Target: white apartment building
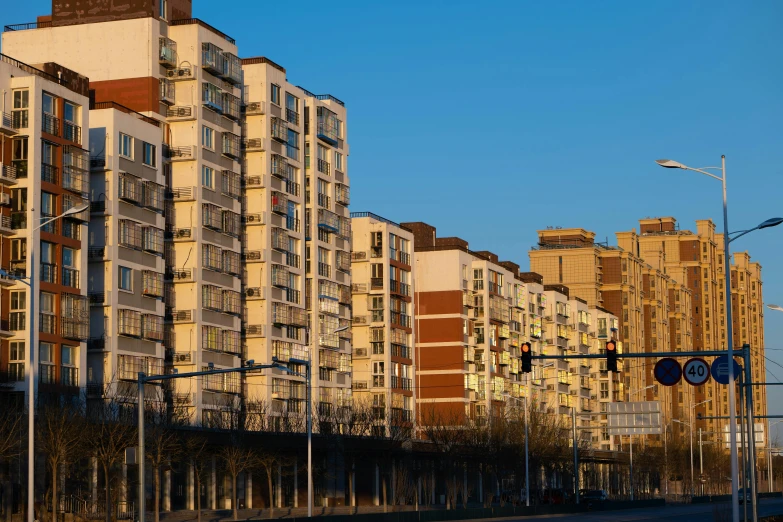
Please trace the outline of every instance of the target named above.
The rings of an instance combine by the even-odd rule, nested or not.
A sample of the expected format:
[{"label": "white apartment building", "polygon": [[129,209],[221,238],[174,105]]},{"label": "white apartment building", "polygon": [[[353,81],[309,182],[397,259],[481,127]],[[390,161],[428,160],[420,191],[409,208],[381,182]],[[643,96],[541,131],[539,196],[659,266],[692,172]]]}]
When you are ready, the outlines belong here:
[{"label": "white apartment building", "polygon": [[[89,227],[89,262],[90,340],[88,344],[87,365],[88,396],[135,396],[138,372],[150,375],[163,375],[165,362],[164,337],[164,186],[161,123],[115,103],[99,103],[90,113],[91,220]],[[161,396],[150,389],[149,400],[161,400]],[[182,402],[190,403],[190,396]]]},{"label": "white apartment building", "polygon": [[415,416],[416,389],[413,384],[416,368],[413,349],[415,336],[415,313],[413,301],[415,290],[412,283],[415,279],[412,255],[414,245],[413,232],[400,225],[369,212],[351,213],[353,238],[352,265],[353,352],[352,372],[354,405],[358,408],[371,408],[382,434],[387,436],[390,429],[404,429],[412,427]]}]

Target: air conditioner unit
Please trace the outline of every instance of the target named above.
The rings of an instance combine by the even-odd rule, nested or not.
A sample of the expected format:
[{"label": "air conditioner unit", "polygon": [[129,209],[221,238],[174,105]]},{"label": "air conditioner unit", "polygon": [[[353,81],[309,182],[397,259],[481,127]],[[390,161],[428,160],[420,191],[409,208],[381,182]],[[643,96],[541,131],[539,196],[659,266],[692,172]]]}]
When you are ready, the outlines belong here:
[{"label": "air conditioner unit", "polygon": [[590,396],[591,400],[596,400],[597,398],[597,396],[596,395],[592,395]]},{"label": "air conditioner unit", "polygon": [[177,354],[176,359],[179,362],[187,362],[190,358],[190,354]]},{"label": "air conditioner unit", "polygon": [[177,278],[180,279],[185,279],[189,278],[189,273],[186,271],[179,271],[181,272],[177,272]]},{"label": "air conditioner unit", "polygon": [[177,72],[178,76],[189,76],[190,74],[190,73],[189,69],[184,69],[184,68],[182,69],[178,69]]},{"label": "air conditioner unit", "polygon": [[177,109],[177,116],[180,117],[184,117],[188,116],[188,108],[187,108],[182,107]]},{"label": "air conditioner unit", "polygon": [[172,69],[171,70],[167,70],[166,73],[167,77],[169,77],[169,78],[177,76],[177,74],[181,71]]},{"label": "air conditioner unit", "polygon": [[1,193],[0,196],[0,206],[10,206],[11,204],[10,194],[6,193]]},{"label": "air conditioner unit", "polygon": [[253,288],[249,288],[246,292],[246,295],[250,297],[255,296],[257,292],[257,289]]},{"label": "air conditioner unit", "polygon": [[250,334],[256,334],[260,333],[260,329],[261,330],[258,326],[249,326],[247,329],[247,333]]},{"label": "air conditioner unit", "polygon": [[554,390],[554,385],[550,384],[547,385],[547,390],[551,390],[550,391]]},{"label": "air conditioner unit", "polygon": [[191,235],[191,230],[189,229],[179,229],[177,233],[177,237],[190,237]]},{"label": "air conditioner unit", "polygon": [[259,219],[259,216],[253,215],[248,215],[247,217],[247,221],[249,222],[253,222],[257,220],[255,219]]}]

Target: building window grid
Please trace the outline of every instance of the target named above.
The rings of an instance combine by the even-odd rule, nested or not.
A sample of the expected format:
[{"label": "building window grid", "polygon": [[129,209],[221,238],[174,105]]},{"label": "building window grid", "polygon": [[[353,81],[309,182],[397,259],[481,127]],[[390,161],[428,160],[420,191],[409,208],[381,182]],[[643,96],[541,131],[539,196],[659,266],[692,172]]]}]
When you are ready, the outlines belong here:
[{"label": "building window grid", "polygon": [[118,309],[118,334],[133,337],[141,337],[142,331],[142,326],[141,313],[137,311],[128,309]]}]

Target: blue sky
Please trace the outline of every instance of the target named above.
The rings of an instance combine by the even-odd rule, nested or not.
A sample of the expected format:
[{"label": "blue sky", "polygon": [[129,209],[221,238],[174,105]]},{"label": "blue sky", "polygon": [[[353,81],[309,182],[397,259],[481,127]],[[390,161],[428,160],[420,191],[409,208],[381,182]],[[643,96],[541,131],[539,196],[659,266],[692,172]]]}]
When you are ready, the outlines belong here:
[{"label": "blue sky", "polygon": [[[774,1],[646,2],[464,2],[282,2],[234,1],[217,10],[214,2],[194,0],[194,14],[237,39],[242,57],[265,55],[287,68],[289,80],[317,93],[330,93],[347,102],[353,211],[369,210],[396,221],[425,221],[437,227],[440,235],[459,235],[476,249],[491,250],[526,267],[528,248],[536,242],[536,230],[550,226],[578,226],[594,230],[600,239],[638,226],[639,217],[674,215],[684,228],[693,228],[695,219],[711,218],[721,224],[720,184],[696,173],[659,169],[652,160],[669,157],[694,166],[718,165],[721,153],[727,156],[731,229],[745,229],[773,216],[783,216],[781,140],[783,115],[779,51],[783,46],[783,4]],[[763,264],[765,301],[783,305],[783,231],[783,227],[746,236],[737,245]],[[50,0],[31,0],[5,5],[3,24],[33,21],[36,15],[50,12]],[[783,349],[783,313],[769,312],[766,317],[767,348]],[[783,393],[772,394],[771,412],[783,415]],[[783,351],[769,351],[769,357],[783,364]],[[783,368],[767,363],[773,373],[783,378]]]}]

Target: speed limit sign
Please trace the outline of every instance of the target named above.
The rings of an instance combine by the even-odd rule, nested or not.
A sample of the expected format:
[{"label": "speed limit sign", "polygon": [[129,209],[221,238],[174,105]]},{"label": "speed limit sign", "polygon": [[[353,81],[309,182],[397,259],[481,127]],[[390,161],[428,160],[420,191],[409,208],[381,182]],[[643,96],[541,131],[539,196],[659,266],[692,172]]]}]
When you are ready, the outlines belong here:
[{"label": "speed limit sign", "polygon": [[707,382],[710,377],[710,367],[704,359],[698,358],[692,358],[685,363],[683,367],[683,378],[690,384],[694,386],[699,386]]}]

